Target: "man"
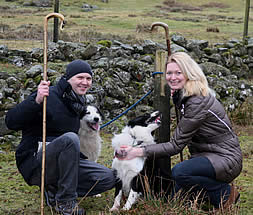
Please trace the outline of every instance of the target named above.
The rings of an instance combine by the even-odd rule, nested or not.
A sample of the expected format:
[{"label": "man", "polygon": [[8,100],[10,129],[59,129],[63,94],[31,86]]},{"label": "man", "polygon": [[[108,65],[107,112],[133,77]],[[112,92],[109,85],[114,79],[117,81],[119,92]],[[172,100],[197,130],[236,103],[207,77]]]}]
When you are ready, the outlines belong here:
[{"label": "man", "polygon": [[56,212],[63,215],[76,214],[85,214],[84,208],[78,208],[77,197],[95,195],[113,188],[116,182],[115,175],[113,171],[103,166],[88,160],[80,151],[80,142],[77,134],[80,127],[80,119],[84,116],[86,112],[84,95],[91,86],[93,73],[89,64],[82,60],[75,60],[66,67],[66,73],[59,81],[56,86],[49,86],[51,81],[41,81],[36,92],[33,93],[21,103],[9,110],[6,116],[6,124],[10,130],[22,130],[22,139],[16,151],[16,160],[17,166],[25,181],[30,185],[41,185],[42,150],[39,144],[42,140],[43,112],[43,98],[47,95],[46,132],[46,164],[45,187],[48,204],[55,207]]}]

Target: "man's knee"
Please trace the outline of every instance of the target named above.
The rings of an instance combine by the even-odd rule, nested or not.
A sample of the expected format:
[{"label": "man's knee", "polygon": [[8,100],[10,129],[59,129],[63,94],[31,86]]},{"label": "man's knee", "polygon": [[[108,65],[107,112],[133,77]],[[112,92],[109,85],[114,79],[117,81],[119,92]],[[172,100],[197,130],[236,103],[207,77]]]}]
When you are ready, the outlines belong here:
[{"label": "man's knee", "polygon": [[63,135],[64,139],[66,142],[68,144],[75,148],[76,148],[76,150],[80,151],[80,140],[77,134],[73,132],[69,132],[67,133],[66,133]]},{"label": "man's knee", "polygon": [[109,168],[105,168],[103,172],[103,173],[104,174],[99,176],[101,184],[103,184],[104,188],[107,190],[114,188],[115,184],[118,183],[119,180],[118,179],[114,172],[110,169]]}]

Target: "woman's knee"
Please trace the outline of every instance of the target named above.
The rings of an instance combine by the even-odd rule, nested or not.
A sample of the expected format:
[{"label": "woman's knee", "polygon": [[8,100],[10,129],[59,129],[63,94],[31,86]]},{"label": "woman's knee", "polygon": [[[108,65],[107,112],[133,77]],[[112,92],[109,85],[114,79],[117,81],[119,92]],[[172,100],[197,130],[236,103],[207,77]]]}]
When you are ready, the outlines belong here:
[{"label": "woman's knee", "polygon": [[179,163],[180,164],[176,164],[172,169],[172,179],[175,180],[180,177],[184,175],[184,172],[182,168],[181,169],[181,164]]}]

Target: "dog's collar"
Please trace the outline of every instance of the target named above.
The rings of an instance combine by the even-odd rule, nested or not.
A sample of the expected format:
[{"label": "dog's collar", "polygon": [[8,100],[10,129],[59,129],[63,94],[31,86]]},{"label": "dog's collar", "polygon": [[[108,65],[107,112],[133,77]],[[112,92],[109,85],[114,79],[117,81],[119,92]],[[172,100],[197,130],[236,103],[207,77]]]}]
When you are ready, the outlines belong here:
[{"label": "dog's collar", "polygon": [[[133,141],[131,145],[133,146],[131,147],[136,147],[140,146],[143,142],[144,141],[137,141],[135,136],[131,135],[133,139]],[[136,142],[136,143],[135,144],[135,142]]]}]

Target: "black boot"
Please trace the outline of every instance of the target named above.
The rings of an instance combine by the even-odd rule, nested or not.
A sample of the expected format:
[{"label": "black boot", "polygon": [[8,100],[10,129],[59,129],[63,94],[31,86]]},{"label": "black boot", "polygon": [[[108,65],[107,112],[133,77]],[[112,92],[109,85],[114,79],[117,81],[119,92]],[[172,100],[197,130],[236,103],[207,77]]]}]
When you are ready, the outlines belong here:
[{"label": "black boot", "polygon": [[57,200],[56,204],[55,209],[58,214],[63,215],[86,215],[86,213],[84,209],[79,207],[78,206],[77,201],[75,200],[71,200],[73,201],[62,202],[58,202]]},{"label": "black boot", "polygon": [[44,195],[45,193],[45,197],[46,203],[49,207],[55,207],[56,203],[55,198],[55,194],[53,193],[49,190],[45,190]]},{"label": "black boot", "polygon": [[55,194],[57,191],[56,187],[52,185],[47,185],[44,192],[46,203],[49,207],[55,207],[56,203],[55,196]]}]

